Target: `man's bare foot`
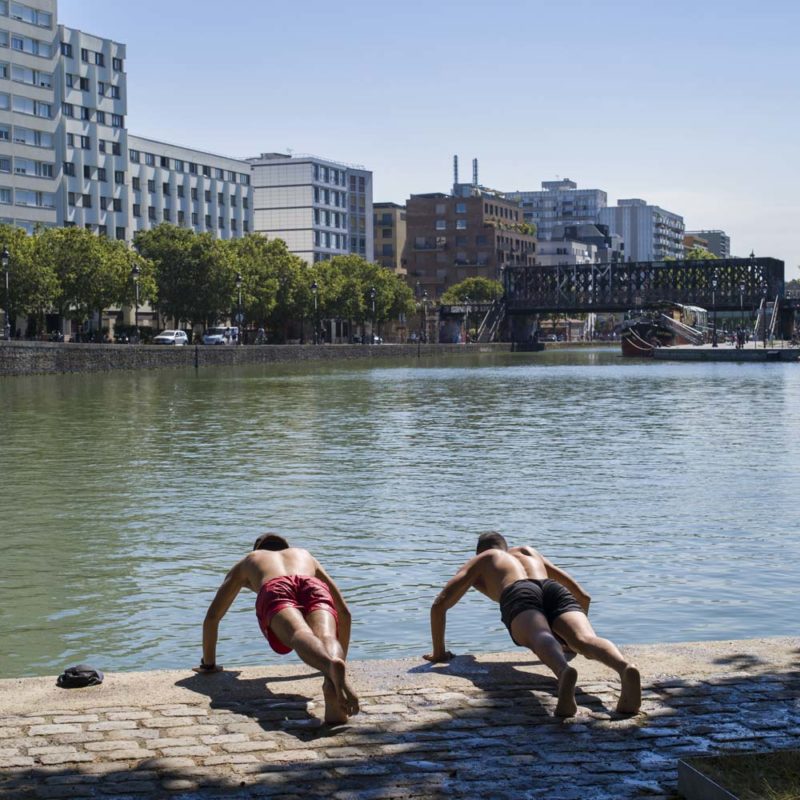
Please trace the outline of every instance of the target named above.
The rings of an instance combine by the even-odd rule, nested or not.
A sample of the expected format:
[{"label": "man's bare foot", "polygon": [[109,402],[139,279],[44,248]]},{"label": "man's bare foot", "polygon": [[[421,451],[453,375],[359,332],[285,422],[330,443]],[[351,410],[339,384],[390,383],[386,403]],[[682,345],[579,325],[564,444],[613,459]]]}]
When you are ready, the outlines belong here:
[{"label": "man's bare foot", "polygon": [[336,693],[337,701],[344,714],[348,716],[357,714],[360,710],[358,697],[352,687],[347,680],[346,675],[345,662],[340,659],[333,659],[331,664],[330,679]]},{"label": "man's bare foot", "polygon": [[557,716],[566,717],[574,716],[577,711],[577,706],[575,698],[575,690],[577,679],[577,670],[572,666],[565,667],[558,680],[558,701],[555,713]]},{"label": "man's bare foot", "polygon": [[619,700],[617,706],[617,712],[624,714],[636,714],[640,710],[641,704],[641,679],[639,670],[634,665],[629,665],[624,670],[621,676],[621,691]]},{"label": "man's bare foot", "polygon": [[342,709],[339,703],[336,691],[332,682],[326,677],[323,682],[323,687],[322,687],[325,704],[325,712],[324,719],[325,723],[332,725],[343,724],[348,721],[348,716]]}]

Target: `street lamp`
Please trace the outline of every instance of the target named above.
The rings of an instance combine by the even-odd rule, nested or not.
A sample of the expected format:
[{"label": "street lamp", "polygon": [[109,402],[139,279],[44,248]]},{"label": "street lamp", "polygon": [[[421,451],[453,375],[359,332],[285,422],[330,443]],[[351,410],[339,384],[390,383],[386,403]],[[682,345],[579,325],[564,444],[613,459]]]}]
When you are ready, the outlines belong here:
[{"label": "street lamp", "polygon": [[238,292],[237,323],[238,330],[237,343],[241,345],[243,334],[243,318],[244,320],[242,309],[242,292],[243,278],[241,273],[237,273],[235,280]]},{"label": "street lamp", "polygon": [[739,286],[740,302],[740,325],[744,328],[743,305],[743,297],[745,289],[745,285],[742,281]]},{"label": "street lamp", "polygon": [[311,290],[313,295],[314,303],[314,327],[313,342],[316,346],[318,343],[318,328],[319,328],[317,316],[318,301],[317,300],[318,285],[315,280],[311,286]]},{"label": "street lamp", "polygon": [[469,337],[469,320],[470,300],[469,296],[464,296],[465,310],[465,338],[464,340],[465,344],[468,343]]},{"label": "street lamp", "polygon": [[372,318],[371,339],[370,344],[374,344],[375,333],[376,317],[376,298],[377,292],[374,286],[370,290],[369,295],[371,300],[372,312]]},{"label": "street lamp", "polygon": [[9,266],[10,262],[10,256],[7,247],[4,247],[0,259],[5,275],[5,314],[4,337],[7,342],[11,337],[10,312]]},{"label": "street lamp", "polygon": [[131,276],[134,284],[135,300],[135,342],[139,344],[139,322],[138,318],[139,310],[139,284],[140,270],[137,264],[134,265],[131,270]]},{"label": "street lamp", "polygon": [[428,340],[428,323],[427,316],[428,294],[427,290],[423,290],[423,318],[424,322],[423,333],[425,343],[427,344]]},{"label": "street lamp", "polygon": [[766,350],[767,346],[767,300],[768,288],[765,280],[762,284],[762,295],[763,303],[762,301],[763,315],[763,345]]},{"label": "street lamp", "polygon": [[718,281],[716,271],[712,278],[712,298],[713,320],[712,345],[714,348],[718,347],[717,328],[716,292]]}]

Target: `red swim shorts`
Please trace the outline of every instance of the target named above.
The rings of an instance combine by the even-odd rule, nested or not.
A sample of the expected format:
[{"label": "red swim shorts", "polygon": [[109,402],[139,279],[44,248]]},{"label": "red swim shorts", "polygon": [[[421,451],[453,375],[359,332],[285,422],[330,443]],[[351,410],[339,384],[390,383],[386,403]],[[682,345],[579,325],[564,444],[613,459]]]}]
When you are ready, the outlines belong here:
[{"label": "red swim shorts", "polygon": [[270,627],[271,620],[278,612],[286,608],[297,608],[306,616],[317,609],[324,609],[333,615],[338,627],[338,615],[328,587],[322,580],[310,576],[290,575],[271,579],[262,585],[256,600],[256,613],[261,630],[274,651],[280,654],[290,653],[292,648],[286,646],[273,632]]}]

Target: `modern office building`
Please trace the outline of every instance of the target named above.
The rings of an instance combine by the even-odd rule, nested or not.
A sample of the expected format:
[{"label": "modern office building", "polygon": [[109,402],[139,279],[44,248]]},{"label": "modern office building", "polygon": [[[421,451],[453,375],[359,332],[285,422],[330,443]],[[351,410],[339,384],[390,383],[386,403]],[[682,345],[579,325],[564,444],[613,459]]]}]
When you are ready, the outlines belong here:
[{"label": "modern office building", "polygon": [[314,156],[277,153],[263,153],[259,157],[247,159],[252,171],[253,205],[253,225],[256,232],[283,239],[287,243],[289,250],[310,263],[351,252],[372,259],[374,252],[372,186],[372,174],[363,168],[331,161]]},{"label": "modern office building", "polygon": [[517,191],[504,193],[507,198],[522,205],[525,221],[537,225],[537,239],[550,239],[554,228],[559,225],[586,223],[594,223],[599,221],[599,211],[607,206],[607,192],[597,189],[578,189],[576,183],[568,179],[562,179],[557,181],[543,181],[541,191]]},{"label": "modern office building", "polygon": [[405,248],[407,240],[406,207],[395,203],[387,202],[373,203],[374,215],[374,261],[402,276],[407,273]]},{"label": "modern office building", "polygon": [[563,239],[539,241],[536,259],[537,266],[567,266],[589,264],[598,262],[596,246],[573,240]]},{"label": "modern office building", "polygon": [[[613,263],[620,262],[625,260],[624,244],[621,236],[610,233],[608,226],[600,224],[583,223],[575,225],[560,225],[553,228],[551,235],[551,242],[566,241],[581,243],[594,246],[596,253],[596,263]],[[541,263],[538,257],[536,263]]]},{"label": "modern office building", "polygon": [[706,241],[705,247],[712,253],[719,258],[723,259],[731,257],[730,237],[724,231],[715,229],[706,230],[687,231],[685,235],[690,236],[698,237]]},{"label": "modern office building", "polygon": [[608,227],[611,233],[621,236],[625,244],[626,259],[630,261],[656,261],[668,258],[681,259],[684,254],[683,238],[684,234],[684,222],[682,217],[657,206],[648,205],[643,199],[620,199],[617,206],[600,209],[600,222]]},{"label": "modern office building", "polygon": [[128,139],[129,179],[129,214],[131,234],[165,223],[191,228],[198,232],[212,232],[217,238],[228,239],[243,236],[252,231],[252,215],[250,166],[247,162],[131,135]]},{"label": "modern office building", "polygon": [[503,267],[514,265],[535,265],[536,237],[524,232],[522,210],[518,204],[502,197],[488,194],[475,187],[472,196],[455,196],[437,193],[412,195],[406,204],[407,236],[407,280],[412,285],[420,284],[420,290],[426,291],[433,302],[451,286],[469,277],[483,277],[499,281]]}]

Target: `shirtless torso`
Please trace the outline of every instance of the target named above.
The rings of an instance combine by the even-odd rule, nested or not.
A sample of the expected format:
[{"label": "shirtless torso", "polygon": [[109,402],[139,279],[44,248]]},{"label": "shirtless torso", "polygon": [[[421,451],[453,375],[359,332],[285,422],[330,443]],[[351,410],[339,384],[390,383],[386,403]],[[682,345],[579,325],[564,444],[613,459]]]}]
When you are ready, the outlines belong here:
[{"label": "shirtless torso", "polygon": [[240,587],[249,589],[257,594],[263,584],[276,577],[295,575],[323,578],[324,571],[318,562],[307,550],[300,548],[290,548],[278,551],[257,550],[250,553],[234,566],[229,575],[235,574],[235,578]]}]

